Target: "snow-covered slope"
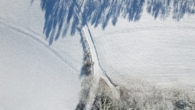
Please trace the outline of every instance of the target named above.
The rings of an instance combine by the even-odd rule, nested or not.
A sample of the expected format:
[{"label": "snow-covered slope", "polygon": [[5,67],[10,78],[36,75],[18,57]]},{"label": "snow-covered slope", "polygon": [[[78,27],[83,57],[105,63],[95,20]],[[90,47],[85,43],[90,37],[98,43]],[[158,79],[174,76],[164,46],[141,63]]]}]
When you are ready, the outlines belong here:
[{"label": "snow-covered slope", "polygon": [[[70,110],[75,109],[79,101],[79,93],[81,90],[81,82],[80,75],[83,58],[83,50],[80,41],[80,35],[76,32],[73,37],[68,34],[63,38],[61,36],[49,46],[48,39],[45,39],[44,27],[47,22],[45,15],[52,10],[53,7],[58,10],[48,14],[54,15],[48,17],[55,17],[47,19],[55,21],[60,16],[53,16],[64,6],[59,3],[63,0],[56,0],[58,4],[52,7],[45,11],[41,10],[41,1],[29,0],[1,0],[0,3],[0,83],[0,110]],[[97,52],[97,56],[91,58],[96,62],[96,74],[101,67],[115,84],[119,84],[128,82],[127,80],[135,79],[148,81],[160,85],[182,85],[194,89],[195,85],[195,37],[194,28],[195,16],[189,16],[185,15],[180,21],[173,20],[171,16],[164,20],[156,19],[146,12],[146,7],[143,7],[144,11],[143,13],[139,13],[139,8],[132,14],[142,14],[142,17],[136,22],[130,20],[130,22],[120,17],[113,22],[117,23],[114,27],[111,23],[106,24],[104,31],[100,25],[95,28],[89,24],[88,27],[90,33],[86,32],[88,36],[92,37],[94,42],[89,42],[91,46],[96,45],[92,50],[92,54],[96,54],[95,49]],[[96,20],[93,25],[96,23],[98,24],[100,20]],[[52,29],[57,32],[55,25]],[[52,32],[51,27],[45,28],[49,30]],[[58,9],[57,5],[62,6]],[[87,19],[82,21],[88,22]],[[76,26],[71,29],[76,29]],[[113,16],[118,16],[117,14]]]},{"label": "snow-covered slope", "polygon": [[82,55],[83,57],[79,34],[74,37],[67,36],[66,39],[61,39],[49,47],[48,43],[45,39],[45,36],[42,34],[44,22],[44,14],[40,7],[40,1],[34,1],[33,5],[30,4],[30,1],[26,0],[2,0],[0,3],[0,58],[0,110],[65,110],[70,110],[75,108],[79,100],[79,93],[81,86],[79,76],[82,63]]},{"label": "snow-covered slope", "polygon": [[137,22],[129,22],[123,19],[119,19],[115,27],[110,25],[103,31],[101,31],[101,27],[95,28],[91,27],[91,32],[96,46],[100,61],[102,67],[113,80],[124,81],[125,78],[135,77],[151,81],[154,81],[159,84],[167,84],[178,83],[190,85],[195,87],[195,56],[195,35],[194,31],[195,27],[194,23],[195,21],[195,16],[186,16],[179,22],[169,18],[165,21],[157,19],[155,20],[151,16],[144,12],[142,18]]}]

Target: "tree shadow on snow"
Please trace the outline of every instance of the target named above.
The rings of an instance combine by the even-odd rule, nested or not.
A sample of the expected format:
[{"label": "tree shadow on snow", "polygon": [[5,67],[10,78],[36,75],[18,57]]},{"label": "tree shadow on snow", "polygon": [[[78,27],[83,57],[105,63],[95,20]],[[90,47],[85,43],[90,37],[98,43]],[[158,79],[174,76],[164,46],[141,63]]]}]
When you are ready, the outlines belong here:
[{"label": "tree shadow on snow", "polygon": [[174,0],[174,4],[172,5],[174,5],[173,14],[173,19],[175,19],[179,21],[180,19],[184,17],[185,13],[186,14],[190,15],[195,14],[195,0]]},{"label": "tree shadow on snow", "polygon": [[190,15],[195,14],[195,0],[172,0],[174,1],[168,0],[148,0],[147,3],[147,12],[152,15],[155,19],[159,17],[163,19],[163,20],[170,16],[171,15],[173,19],[177,20],[178,21],[183,18],[185,14],[186,14]]},{"label": "tree shadow on snow", "polygon": [[105,29],[109,21],[110,20],[111,20],[113,25],[115,25],[120,14],[121,15],[130,21],[137,21],[141,18],[141,14],[143,9],[144,0],[120,0],[122,1],[116,0],[84,0],[72,0],[41,0],[41,7],[44,12],[45,10],[45,19],[44,30],[43,32],[48,40],[50,45],[51,45],[53,41],[57,40],[60,36],[66,36],[66,35],[69,30],[72,37],[76,32],[80,21],[80,25],[85,26],[87,23],[92,25],[96,27],[101,24],[102,25],[102,29]]},{"label": "tree shadow on snow", "polygon": [[[168,0],[41,0],[41,7],[45,14],[45,22],[44,26],[43,31],[50,45],[55,41],[61,36],[65,37],[69,31],[71,36],[74,36],[79,29],[79,27],[87,25],[91,25],[95,27],[101,25],[103,31],[107,26],[110,21],[114,27],[118,21],[118,17],[122,17],[130,22],[131,21],[135,22],[140,20],[142,16],[143,8],[145,5],[147,13],[154,17],[154,19],[160,18],[164,20],[170,16],[177,21],[183,18],[185,14],[191,15],[195,13],[195,0],[172,0],[174,1]],[[82,70],[80,76],[81,77],[85,74],[82,67]],[[31,0],[31,4],[35,1]],[[81,38],[81,43],[83,43],[82,40]]]},{"label": "tree shadow on snow", "polygon": [[84,26],[87,24],[94,25],[92,26],[96,27],[100,24],[104,30],[108,24],[109,21],[111,21],[112,25],[116,25],[117,21],[120,16],[129,21],[137,21],[141,18],[143,10],[143,6],[146,5],[146,9],[148,13],[154,17],[155,19],[159,17],[160,18],[165,19],[172,14],[172,18],[177,20],[178,21],[186,14],[190,15],[195,13],[194,6],[195,8],[195,0],[174,0],[172,4],[170,0],[147,0],[145,3],[145,0],[41,0],[41,7],[44,12],[45,10],[45,21],[43,33],[44,33],[50,45],[61,36],[66,36],[67,32],[70,31],[70,35],[72,35],[72,36],[76,33],[78,25],[80,25]]}]

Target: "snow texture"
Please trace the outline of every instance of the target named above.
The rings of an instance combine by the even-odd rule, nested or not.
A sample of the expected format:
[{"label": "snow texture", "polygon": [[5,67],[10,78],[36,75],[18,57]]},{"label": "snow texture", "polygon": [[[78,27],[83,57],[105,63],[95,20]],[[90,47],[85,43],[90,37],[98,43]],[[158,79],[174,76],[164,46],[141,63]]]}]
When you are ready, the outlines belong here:
[{"label": "snow texture", "polygon": [[[156,93],[158,94],[153,96],[158,99],[158,96],[163,96],[173,90],[168,91],[171,87],[187,90],[193,97],[195,89],[195,34],[194,30],[195,26],[195,9],[194,11],[195,4],[194,0],[99,0],[43,0],[39,1],[31,0],[1,0],[0,3],[0,89],[0,110],[70,110],[75,109],[80,100],[79,94],[83,89],[82,85],[83,77],[81,72],[83,65],[83,47],[81,38],[78,27],[81,25],[83,34],[84,34],[92,56],[93,66],[93,78],[92,82],[94,91],[86,108],[91,108],[99,89],[99,79],[104,80],[109,87],[115,88],[116,84],[122,85],[118,89],[120,93],[123,88],[134,91],[132,97],[140,98],[140,93],[146,101],[149,95],[151,95],[152,86],[144,82],[148,82],[156,87],[169,88]],[[187,95],[179,100],[173,98],[175,106],[182,108],[186,107],[184,99],[190,99]],[[137,103],[143,105],[144,102]]]}]

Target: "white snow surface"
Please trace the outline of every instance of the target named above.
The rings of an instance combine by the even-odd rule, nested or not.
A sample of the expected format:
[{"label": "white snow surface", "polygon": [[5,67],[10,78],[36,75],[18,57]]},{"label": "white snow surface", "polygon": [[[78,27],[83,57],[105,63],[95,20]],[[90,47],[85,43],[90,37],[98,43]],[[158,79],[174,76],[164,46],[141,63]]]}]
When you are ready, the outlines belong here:
[{"label": "white snow surface", "polygon": [[169,18],[163,21],[159,19],[154,20],[151,15],[147,14],[143,12],[142,18],[137,22],[129,22],[120,17],[116,26],[109,25],[103,32],[100,26],[96,28],[92,26],[90,27],[91,31],[98,54],[100,64],[106,72],[111,79],[117,82],[124,82],[130,78],[142,79],[154,83],[161,85],[168,85],[172,84],[183,85],[187,85],[195,88],[195,32],[194,33],[195,26],[194,24],[195,20],[195,16],[186,16],[179,22]]},{"label": "white snow surface", "polygon": [[[79,99],[79,93],[81,89],[81,81],[79,78],[83,55],[82,48],[80,41],[80,36],[78,33],[73,37],[67,35],[65,38],[60,38],[50,46],[48,44],[43,33],[44,21],[44,13],[40,7],[40,1],[34,1],[32,5],[30,0],[1,0],[0,3],[0,72],[0,110],[70,110],[75,109]],[[186,16],[181,20],[179,22],[169,18],[163,21],[158,19],[154,20],[155,19],[144,11],[142,17],[138,22],[129,22],[122,18],[119,19],[116,26],[108,25],[104,31],[101,27],[94,28],[93,26],[89,26],[90,31],[94,40],[95,48],[98,54],[98,59],[93,59],[98,61],[101,66],[108,76],[116,83],[122,83],[133,78],[141,79],[161,85],[183,85],[195,88],[195,30],[195,16]]]},{"label": "white snow surface", "polygon": [[34,1],[32,6],[29,0],[0,0],[0,5],[0,49],[0,110],[70,110],[75,109],[78,103],[79,99],[79,92],[81,88],[81,82],[79,78],[83,55],[82,48],[80,42],[80,35],[75,35],[75,37],[67,36],[66,39],[61,39],[49,47],[48,43],[45,39],[45,37],[42,33],[44,24],[44,14],[40,7],[40,1]]}]

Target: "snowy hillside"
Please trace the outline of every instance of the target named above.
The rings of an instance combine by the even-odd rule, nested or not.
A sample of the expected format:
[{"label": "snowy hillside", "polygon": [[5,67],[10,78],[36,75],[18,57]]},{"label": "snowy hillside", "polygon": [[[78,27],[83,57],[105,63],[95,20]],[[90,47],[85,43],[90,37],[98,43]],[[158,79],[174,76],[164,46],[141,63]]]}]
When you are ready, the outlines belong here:
[{"label": "snowy hillside", "polygon": [[97,50],[101,64],[104,69],[109,75],[113,79],[123,81],[125,77],[136,77],[151,81],[151,80],[156,82],[160,84],[174,83],[178,83],[185,84],[195,87],[195,73],[195,57],[194,59],[195,51],[195,35],[194,31],[195,27],[194,23],[195,21],[195,17],[187,17],[183,19],[179,22],[171,19],[163,21],[158,19],[154,21],[149,14],[145,14],[141,20],[137,22],[130,22],[119,19],[118,23],[115,27],[111,26],[107,27],[104,31],[101,31],[101,27],[95,28],[91,27],[91,31]]},{"label": "snowy hillside", "polygon": [[31,6],[30,1],[22,0],[18,1],[8,0],[6,1],[0,1],[0,38],[1,36],[0,45],[0,58],[1,56],[0,65],[0,108],[2,110],[58,110],[71,109],[75,108],[78,102],[79,91],[81,87],[79,77],[80,70],[82,62],[82,50],[80,42],[80,37],[67,37],[66,39],[62,39],[57,42],[50,47],[45,39],[45,36],[42,34],[44,22],[44,14],[40,7],[40,1],[35,1]]},{"label": "snowy hillside", "polygon": [[[150,90],[152,86],[166,88],[172,87],[181,90],[189,90],[192,100],[195,93],[195,31],[194,33],[195,25],[195,0],[156,0],[82,0],[0,0],[0,84],[0,110],[70,110],[78,108],[80,103],[83,108],[89,109],[93,108],[96,101],[98,92],[107,90],[107,86],[114,99],[118,100],[122,98],[120,85],[124,85],[125,90],[134,87],[139,88],[140,81],[144,85],[143,90]],[[87,91],[86,100],[83,95],[83,91]],[[102,81],[104,86],[107,85],[106,87],[101,87]],[[169,93],[168,90],[162,94]],[[153,86],[146,85],[150,83]]]}]

